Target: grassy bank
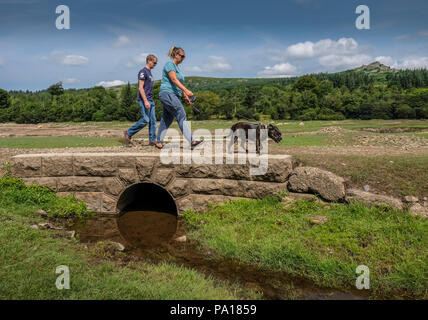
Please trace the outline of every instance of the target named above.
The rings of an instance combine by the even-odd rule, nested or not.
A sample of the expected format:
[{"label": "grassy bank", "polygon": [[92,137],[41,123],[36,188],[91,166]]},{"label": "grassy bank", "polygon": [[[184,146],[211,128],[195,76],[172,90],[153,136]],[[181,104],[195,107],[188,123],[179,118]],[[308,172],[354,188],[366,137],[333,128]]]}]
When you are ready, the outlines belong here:
[{"label": "grassy bank", "polygon": [[310,154],[295,152],[294,156],[305,165],[317,167],[325,169],[350,180],[353,186],[361,188],[365,185],[369,185],[374,192],[378,191],[399,197],[409,195],[413,195],[422,198],[427,196],[428,184],[428,155],[345,155],[325,154],[314,156]]},{"label": "grassy bank", "polygon": [[[190,238],[197,240],[200,244],[209,248],[218,255],[235,258],[247,263],[253,263],[269,270],[283,271],[307,278],[322,286],[347,289],[355,288],[357,265],[367,265],[370,269],[370,293],[372,297],[389,297],[428,298],[427,289],[428,252],[426,245],[428,238],[428,222],[420,218],[385,208],[366,207],[358,204],[350,205],[338,204],[324,205],[311,201],[298,201],[292,204],[284,204],[279,197],[270,197],[259,200],[240,200],[217,206],[203,214],[190,211],[185,212],[184,218],[188,225]],[[328,221],[323,224],[315,224],[311,221],[313,215],[325,216]]]},{"label": "grassy bank", "polygon": [[[0,180],[0,299],[219,299],[258,298],[252,292],[207,277],[196,271],[177,266],[171,263],[153,264],[130,259],[122,252],[110,253],[102,243],[88,248],[81,244],[75,238],[67,239],[62,234],[63,230],[35,229],[30,226],[45,221],[36,211],[41,208],[46,209],[51,216],[64,216],[63,212],[68,212],[68,216],[85,215],[91,214],[81,204],[72,198],[63,203],[46,189],[38,186],[25,187],[20,180],[4,176]],[[54,273],[59,265],[68,265],[70,272],[70,289],[58,290],[54,284],[59,274]]]}]

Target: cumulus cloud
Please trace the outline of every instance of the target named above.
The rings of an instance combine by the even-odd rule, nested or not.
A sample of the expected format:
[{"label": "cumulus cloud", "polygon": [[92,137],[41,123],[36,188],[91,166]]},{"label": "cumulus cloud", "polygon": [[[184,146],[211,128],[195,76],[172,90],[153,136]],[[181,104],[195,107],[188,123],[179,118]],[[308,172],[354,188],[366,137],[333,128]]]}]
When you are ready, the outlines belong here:
[{"label": "cumulus cloud", "polygon": [[62,51],[53,51],[47,56],[42,56],[40,59],[44,61],[54,61],[59,64],[76,66],[85,64],[89,62],[89,58],[79,55],[72,55],[74,54],[68,55],[66,54]]},{"label": "cumulus cloud", "polygon": [[398,69],[413,69],[428,68],[428,57],[408,57],[396,62],[392,65],[393,68]]},{"label": "cumulus cloud", "polygon": [[83,56],[77,55],[66,55],[61,61],[62,64],[67,65],[81,65],[86,64],[89,60],[88,58]]},{"label": "cumulus cloud", "polygon": [[415,56],[411,57],[407,57],[402,59],[397,59],[399,60],[394,59],[390,56],[380,56],[375,59],[376,60],[382,63],[390,66],[395,69],[413,69],[428,68],[428,57],[419,57]]},{"label": "cumulus cloud", "polygon": [[389,56],[379,56],[374,59],[375,61],[379,61],[379,62],[388,66],[392,66],[395,62],[393,58]]},{"label": "cumulus cloud", "polygon": [[123,85],[127,83],[121,80],[114,80],[112,81],[102,81],[97,83],[96,86],[102,86],[106,88],[114,86]]},{"label": "cumulus cloud", "polygon": [[297,70],[297,68],[291,64],[289,63],[280,63],[282,64],[277,64],[271,67],[272,66],[267,66],[261,71],[256,74],[260,77],[290,77],[294,76]]},{"label": "cumulus cloud", "polygon": [[116,41],[112,44],[117,47],[124,46],[131,44],[131,40],[126,36],[125,35],[121,35],[115,40]]},{"label": "cumulus cloud", "polygon": [[200,66],[184,66],[183,69],[187,72],[193,72],[198,73],[205,72],[222,71],[226,71],[231,69],[232,68],[230,64],[228,63],[224,57],[216,56],[209,56],[209,60],[207,62]]},{"label": "cumulus cloud", "polygon": [[372,62],[372,57],[364,54],[361,54],[349,56],[343,56],[337,55],[331,54],[333,55],[327,55],[319,58],[319,62],[322,66],[331,68],[335,69],[340,68],[352,68],[360,66]]},{"label": "cumulus cloud", "polygon": [[310,41],[302,42],[287,47],[286,52],[286,56],[292,58],[312,58],[318,56],[335,54],[336,55],[351,55],[359,53],[363,49],[358,45],[357,41],[352,38],[340,38],[339,40],[323,39],[315,43]]}]

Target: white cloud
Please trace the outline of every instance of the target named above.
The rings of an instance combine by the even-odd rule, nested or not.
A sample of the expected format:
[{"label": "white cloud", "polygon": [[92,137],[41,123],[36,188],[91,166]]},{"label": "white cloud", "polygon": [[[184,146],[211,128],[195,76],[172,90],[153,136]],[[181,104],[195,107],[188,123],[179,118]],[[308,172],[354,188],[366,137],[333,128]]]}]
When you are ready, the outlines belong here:
[{"label": "white cloud", "polygon": [[392,66],[395,62],[393,58],[389,56],[379,56],[375,58],[375,61],[379,61],[379,62],[388,66]]},{"label": "white cloud", "polygon": [[201,66],[184,66],[183,69],[187,72],[193,72],[198,73],[205,72],[222,71],[226,71],[231,69],[232,68],[230,64],[228,63],[224,57],[216,56],[209,56],[209,61],[205,63]]},{"label": "white cloud", "polygon": [[113,45],[118,47],[123,46],[125,46],[131,44],[131,40],[126,36],[124,35],[120,35],[113,44]]},{"label": "white cloud", "polygon": [[396,61],[392,66],[393,68],[398,69],[411,69],[428,68],[428,57],[409,57],[405,58],[400,61]]},{"label": "white cloud", "polygon": [[62,64],[67,65],[80,65],[88,63],[89,59],[86,57],[78,55],[66,55],[61,61]]},{"label": "white cloud", "polygon": [[208,70],[206,71],[223,71],[232,69],[230,64],[226,62],[225,58],[217,56],[209,56],[210,62],[204,67]]},{"label": "white cloud", "polygon": [[310,58],[315,56],[314,47],[314,43],[310,41],[306,41],[306,42],[297,43],[297,44],[289,46],[286,51],[287,55],[287,56],[291,57],[300,58]]},{"label": "white cloud", "polygon": [[428,35],[428,30],[421,30],[419,33],[420,37],[421,36],[427,37]]},{"label": "white cloud", "polygon": [[75,84],[79,82],[79,80],[75,78],[66,78],[68,79],[64,79],[62,82],[65,84]]},{"label": "white cloud", "polygon": [[114,80],[112,81],[102,81],[97,83],[96,86],[102,86],[106,88],[114,86],[123,85],[127,83],[121,80]]},{"label": "white cloud", "polygon": [[351,56],[343,56],[333,54],[325,56],[319,58],[319,62],[322,66],[331,68],[335,69],[344,67],[347,68],[352,68],[356,67],[372,62],[372,58],[370,56],[363,54],[359,54]]},{"label": "white cloud", "polygon": [[382,63],[390,66],[395,69],[411,69],[428,68],[428,57],[408,57],[401,59],[398,60],[394,59],[390,56],[380,56],[375,59],[376,60]]},{"label": "white cloud", "polygon": [[0,56],[0,66],[3,66],[5,62],[4,61]]},{"label": "white cloud", "polygon": [[289,63],[280,63],[282,64],[277,64],[271,67],[267,66],[261,71],[256,74],[260,77],[290,77],[294,76],[297,70],[297,68]]},{"label": "white cloud", "polygon": [[41,60],[46,61],[54,61],[57,63],[65,65],[72,65],[74,66],[81,65],[85,64],[89,62],[89,58],[79,55],[67,55],[62,51],[52,51],[48,56],[44,56],[40,57]]},{"label": "white cloud", "polygon": [[310,41],[302,42],[287,47],[286,52],[286,57],[291,58],[312,58],[318,56],[329,55],[333,54],[338,55],[353,55],[358,53],[363,49],[358,45],[357,41],[352,38],[340,38],[339,40],[323,39],[315,43]]}]

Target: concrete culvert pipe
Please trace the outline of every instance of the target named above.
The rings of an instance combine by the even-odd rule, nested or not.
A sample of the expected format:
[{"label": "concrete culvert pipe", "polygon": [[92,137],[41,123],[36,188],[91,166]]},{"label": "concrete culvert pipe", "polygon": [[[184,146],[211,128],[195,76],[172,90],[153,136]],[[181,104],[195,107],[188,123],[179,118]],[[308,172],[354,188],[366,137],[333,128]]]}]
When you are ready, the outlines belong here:
[{"label": "concrete culvert pipe", "polygon": [[117,203],[117,208],[120,213],[117,222],[118,228],[123,238],[131,245],[137,247],[155,246],[167,241],[175,234],[177,227],[178,208],[171,194],[165,188],[153,183],[139,183],[130,186],[122,192]]}]

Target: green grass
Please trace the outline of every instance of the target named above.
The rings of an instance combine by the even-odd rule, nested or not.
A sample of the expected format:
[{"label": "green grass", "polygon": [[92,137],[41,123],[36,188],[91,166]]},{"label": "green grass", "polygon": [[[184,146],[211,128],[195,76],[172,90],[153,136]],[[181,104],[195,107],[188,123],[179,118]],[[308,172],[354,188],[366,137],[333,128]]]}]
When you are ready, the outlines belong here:
[{"label": "green grass", "polygon": [[4,137],[0,138],[0,148],[54,148],[77,147],[101,147],[118,146],[122,145],[117,138],[86,137],[65,136],[51,137],[47,137],[42,136],[38,137]]},{"label": "green grass", "polygon": [[[67,239],[60,236],[61,231],[42,229],[34,229],[29,226],[44,221],[36,211],[55,199],[45,192],[36,192],[38,187],[23,188],[18,179],[3,176],[0,180],[0,262],[0,299],[165,299],[236,299],[240,298],[255,299],[261,297],[252,291],[208,277],[195,271],[169,263],[153,264],[144,262],[129,260],[123,252],[112,253],[105,250],[105,244],[101,243],[92,248],[87,249],[75,239]],[[54,284],[59,274],[54,273],[59,265],[68,265],[70,272],[70,290],[58,290]],[[9,191],[14,190],[15,196]]]},{"label": "green grass", "polygon": [[[428,240],[428,221],[386,208],[367,207],[360,204],[345,205],[341,204],[322,205],[312,201],[299,200],[288,206],[282,203],[279,197],[271,197],[259,200],[239,200],[216,206],[203,214],[186,210],[184,217],[189,229],[189,237],[196,240],[202,245],[209,248],[217,255],[239,259],[247,263],[253,263],[269,270],[279,270],[310,279],[319,285],[348,290],[355,288],[356,270],[357,265],[367,265],[370,269],[370,293],[372,297],[393,297],[428,298],[427,289],[428,253],[426,245]],[[325,215],[329,221],[320,225],[311,224],[310,215]]]},{"label": "green grass", "polygon": [[[324,121],[316,120],[311,121],[289,120],[273,120],[259,121],[265,123],[270,123],[279,124],[279,128],[287,133],[304,132],[316,131],[329,126],[340,126],[347,129],[376,128],[407,128],[417,130],[428,130],[428,120],[376,120],[343,120],[339,121],[333,120]],[[229,120],[217,119],[198,121],[190,119],[192,130],[199,129],[207,129],[212,131],[216,129],[225,129],[229,128],[235,123],[239,121],[248,121],[244,119],[238,120]],[[134,124],[134,122],[112,121],[110,122],[85,122],[81,123],[71,122],[66,122],[65,124],[80,126],[78,125],[88,125],[106,129],[119,128],[123,129],[128,128]],[[178,128],[175,120],[171,126],[171,127]],[[303,121],[303,126],[299,125]]]},{"label": "green grass", "polygon": [[317,167],[330,171],[342,177],[347,178],[356,186],[361,188],[365,185],[369,185],[376,190],[379,190],[398,197],[409,195],[413,195],[422,198],[427,195],[428,185],[428,155],[347,155],[323,154],[315,157],[311,154],[297,153],[294,156],[305,165]]}]

